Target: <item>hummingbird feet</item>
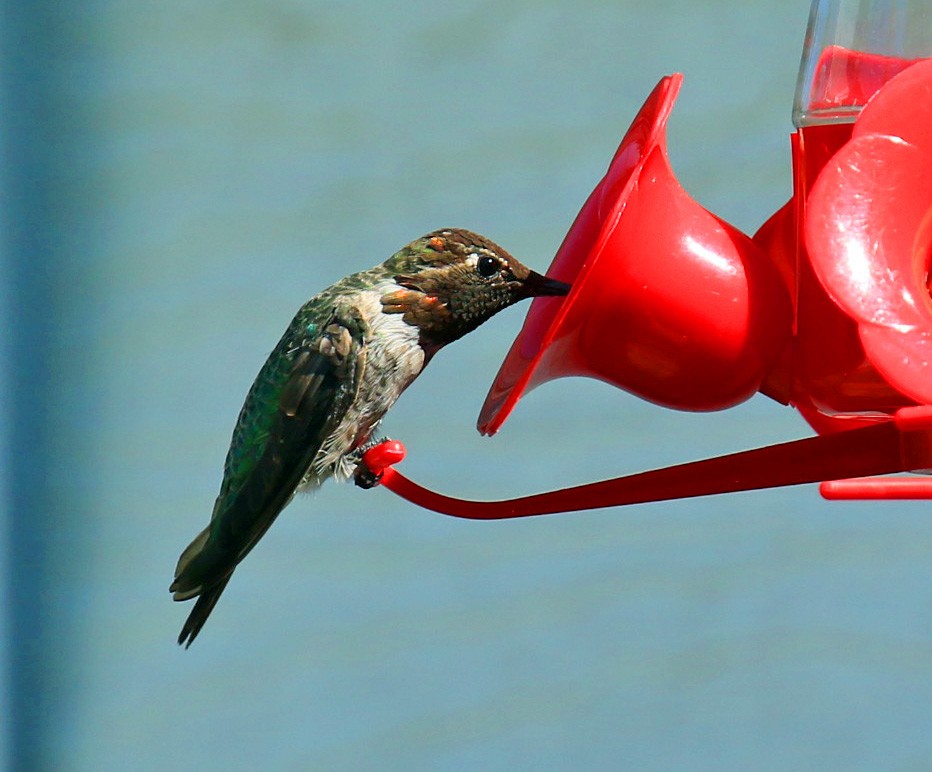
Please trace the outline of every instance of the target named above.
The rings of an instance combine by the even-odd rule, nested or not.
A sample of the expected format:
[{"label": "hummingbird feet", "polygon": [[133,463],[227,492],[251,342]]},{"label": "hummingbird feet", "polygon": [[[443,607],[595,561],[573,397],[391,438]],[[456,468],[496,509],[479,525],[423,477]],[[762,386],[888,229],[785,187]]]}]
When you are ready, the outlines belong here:
[{"label": "hummingbird feet", "polygon": [[364,489],[371,489],[381,482],[385,469],[402,460],[406,454],[406,450],[401,442],[387,439],[375,439],[369,441],[358,449],[360,460],[354,473],[354,481],[356,485]]},{"label": "hummingbird feet", "polygon": [[366,490],[370,489],[378,485],[381,480],[383,471],[373,472],[364,462],[360,462],[355,471],[353,477],[355,485]]}]

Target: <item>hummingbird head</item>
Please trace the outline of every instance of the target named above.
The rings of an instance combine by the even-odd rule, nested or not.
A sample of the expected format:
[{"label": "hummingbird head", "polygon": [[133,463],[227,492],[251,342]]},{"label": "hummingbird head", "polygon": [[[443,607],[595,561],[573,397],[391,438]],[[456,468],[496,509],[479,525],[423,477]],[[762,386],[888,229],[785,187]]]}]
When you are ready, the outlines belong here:
[{"label": "hummingbird head", "polygon": [[419,328],[426,348],[439,348],[465,335],[505,308],[523,299],[538,296],[563,296],[570,290],[569,285],[546,277],[529,269],[492,241],[480,235],[461,229],[442,229],[423,236],[402,249],[384,265],[394,273],[394,283],[398,288],[381,297],[385,313],[402,313],[406,322]]}]

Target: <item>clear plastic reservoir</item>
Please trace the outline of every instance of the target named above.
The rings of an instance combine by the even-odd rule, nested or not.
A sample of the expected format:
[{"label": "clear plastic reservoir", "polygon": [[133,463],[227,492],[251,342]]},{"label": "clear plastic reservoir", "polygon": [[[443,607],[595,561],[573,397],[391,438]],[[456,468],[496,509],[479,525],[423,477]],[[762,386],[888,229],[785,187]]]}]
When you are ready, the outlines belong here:
[{"label": "clear plastic reservoir", "polygon": [[888,80],[916,60],[932,56],[932,0],[814,0],[812,4],[793,108],[793,122],[797,128],[822,124],[853,122],[868,99]]}]

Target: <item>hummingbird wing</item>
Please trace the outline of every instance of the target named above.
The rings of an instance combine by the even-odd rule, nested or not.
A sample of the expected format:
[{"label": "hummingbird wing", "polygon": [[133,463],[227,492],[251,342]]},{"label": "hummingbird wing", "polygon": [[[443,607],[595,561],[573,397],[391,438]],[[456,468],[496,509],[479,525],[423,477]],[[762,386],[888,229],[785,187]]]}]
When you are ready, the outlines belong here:
[{"label": "hummingbird wing", "polygon": [[[300,340],[299,344],[288,347],[283,357],[276,348],[252,386],[240,416],[227,459],[224,481],[210,523],[180,556],[171,590],[177,601],[199,596],[179,636],[179,642],[189,646],[203,626],[235,568],[270,527],[296,490],[326,438],[336,429],[356,397],[366,364],[365,343],[368,327],[357,311],[337,309],[323,326],[302,321],[300,313],[281,342]],[[302,339],[293,334],[303,328],[306,333]]]}]

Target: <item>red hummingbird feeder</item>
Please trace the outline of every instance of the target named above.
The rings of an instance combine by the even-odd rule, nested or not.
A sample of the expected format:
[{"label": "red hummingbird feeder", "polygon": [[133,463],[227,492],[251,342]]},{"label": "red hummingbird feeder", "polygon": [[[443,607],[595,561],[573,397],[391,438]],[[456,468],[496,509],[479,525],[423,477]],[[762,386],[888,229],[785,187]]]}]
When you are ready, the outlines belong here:
[{"label": "red hummingbird feeder", "polygon": [[583,205],[547,273],[573,286],[567,298],[536,298],[482,406],[478,429],[488,436],[497,432],[523,395],[548,380],[575,375],[600,379],[655,403],[680,410],[709,411],[731,407],[760,392],[799,411],[816,433],[812,437],[507,501],[479,502],[446,497],[415,484],[392,467],[405,455],[402,444],[388,441],[366,453],[365,462],[390,490],[412,502],[444,514],[475,519],[499,519],[812,483],[829,499],[932,499],[932,477],[888,475],[932,469],[932,61],[932,2],[906,4],[873,0],[814,0],[794,107],[795,132],[791,137],[794,197],[750,237],[696,203],[676,180],[668,160],[666,126],[684,78],[679,73],[661,79],[629,127],[604,176]]}]

